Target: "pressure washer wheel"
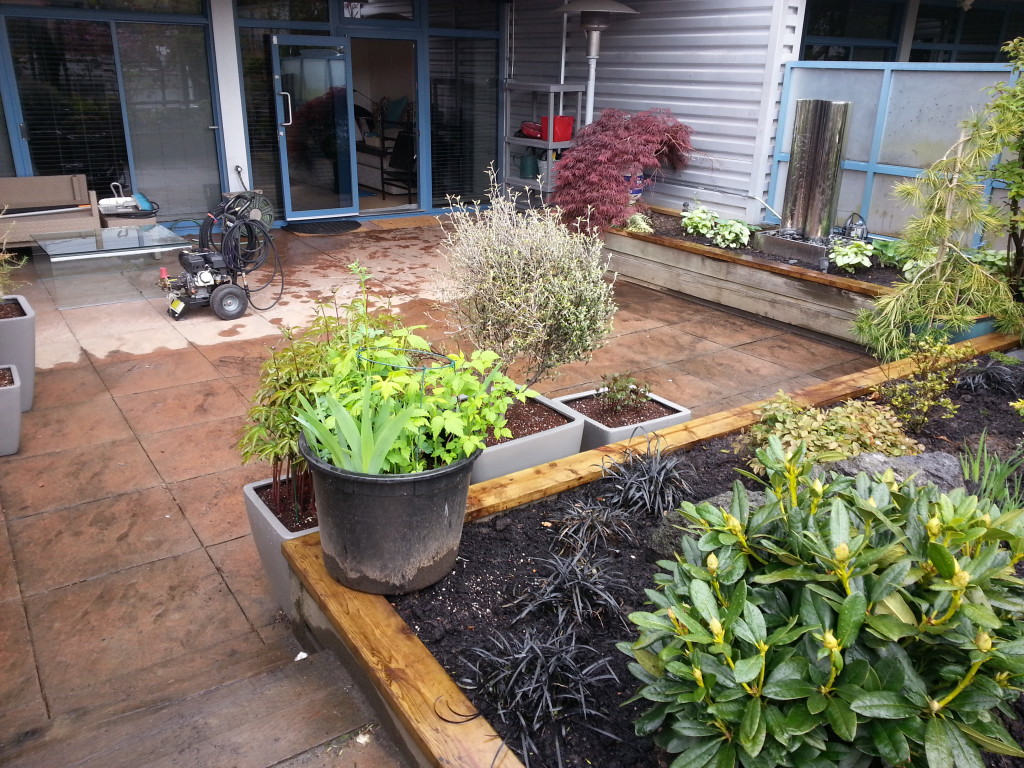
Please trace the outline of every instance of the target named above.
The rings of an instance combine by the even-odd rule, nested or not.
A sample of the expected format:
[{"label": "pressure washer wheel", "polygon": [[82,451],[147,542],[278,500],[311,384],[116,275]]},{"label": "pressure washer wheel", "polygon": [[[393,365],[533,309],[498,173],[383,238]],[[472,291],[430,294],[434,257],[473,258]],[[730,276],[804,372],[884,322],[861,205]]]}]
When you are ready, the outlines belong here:
[{"label": "pressure washer wheel", "polygon": [[225,283],[216,287],[210,296],[210,305],[218,317],[223,320],[231,320],[241,317],[247,309],[248,301],[245,290],[240,286],[230,283]]}]

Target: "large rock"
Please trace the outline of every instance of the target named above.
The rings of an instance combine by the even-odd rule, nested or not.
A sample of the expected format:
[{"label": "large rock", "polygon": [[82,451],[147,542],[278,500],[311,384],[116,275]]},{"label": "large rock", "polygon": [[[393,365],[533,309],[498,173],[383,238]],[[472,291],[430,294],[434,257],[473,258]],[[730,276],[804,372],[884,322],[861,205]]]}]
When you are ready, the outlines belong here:
[{"label": "large rock", "polygon": [[945,492],[964,485],[964,478],[959,458],[950,454],[939,452],[929,452],[914,456],[891,457],[878,453],[865,453],[853,458],[831,463],[819,465],[819,469],[851,476],[864,472],[871,476],[883,473],[887,469],[891,468],[899,482],[913,477],[916,484],[920,486],[933,483]]}]

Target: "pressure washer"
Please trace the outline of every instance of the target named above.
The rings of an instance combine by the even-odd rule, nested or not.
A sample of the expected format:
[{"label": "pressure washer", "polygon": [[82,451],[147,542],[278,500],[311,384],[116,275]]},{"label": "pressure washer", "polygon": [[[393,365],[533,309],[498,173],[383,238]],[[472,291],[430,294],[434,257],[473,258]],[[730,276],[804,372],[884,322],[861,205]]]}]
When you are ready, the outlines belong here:
[{"label": "pressure washer", "polygon": [[[168,314],[178,320],[188,311],[197,307],[210,306],[220,319],[232,320],[242,316],[250,305],[259,310],[270,309],[280,300],[284,289],[284,272],[270,230],[273,220],[272,205],[258,190],[225,194],[225,201],[207,215],[200,225],[198,244],[179,253],[178,262],[184,271],[177,277],[168,277],[167,268],[161,268],[159,285],[168,295]],[[279,275],[281,286],[277,297],[268,307],[258,307],[252,303],[252,294],[270,286]],[[263,266],[272,253],[275,260],[271,274],[266,283],[254,288],[248,285],[247,276]]]}]

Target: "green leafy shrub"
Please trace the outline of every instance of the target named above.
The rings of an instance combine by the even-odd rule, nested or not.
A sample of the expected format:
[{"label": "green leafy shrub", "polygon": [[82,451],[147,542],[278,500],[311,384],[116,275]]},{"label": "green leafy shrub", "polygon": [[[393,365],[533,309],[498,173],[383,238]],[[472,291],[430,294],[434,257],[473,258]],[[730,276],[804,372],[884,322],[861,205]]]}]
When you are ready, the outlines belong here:
[{"label": "green leafy shrub", "polygon": [[718,219],[714,233],[711,237],[713,244],[721,248],[732,249],[743,247],[749,244],[751,234],[758,228],[750,226],[739,220],[733,219]]},{"label": "green leafy shrub", "polygon": [[415,352],[429,350],[427,342],[412,335],[379,338],[379,347],[348,349],[334,359],[332,373],[312,386],[314,402],[303,397],[294,417],[302,424],[308,445],[324,460],[342,469],[369,474],[396,474],[417,472],[449,464],[483,449],[487,436],[511,437],[504,414],[514,400],[524,400],[527,393],[496,369],[497,355],[490,351],[475,351],[468,357],[458,353],[447,357],[431,353],[425,358]]},{"label": "green leafy shrub", "polygon": [[714,212],[701,204],[692,209],[681,211],[681,227],[684,232],[691,235],[698,235],[711,238],[717,227],[718,217]]},{"label": "green leafy shrub", "polygon": [[956,382],[958,374],[967,367],[971,351],[948,343],[932,335],[918,336],[912,335],[909,341],[911,352],[907,358],[912,364],[912,371],[900,379],[888,381],[879,387],[879,394],[912,434],[920,431],[929,417],[938,413],[943,418],[950,418],[956,414],[956,407],[947,394]]},{"label": "green leafy shrub", "polygon": [[601,389],[596,396],[614,412],[619,413],[625,410],[642,406],[647,403],[650,392],[649,385],[630,374],[617,373],[601,375]]},{"label": "green leafy shrub", "polygon": [[[856,456],[864,452],[877,452],[892,456],[916,454],[922,450],[921,446],[906,435],[902,424],[893,411],[885,406],[869,401],[852,400],[827,409],[821,409],[800,404],[782,391],[760,409],[760,421],[749,429],[748,436],[753,449],[765,448],[772,437],[778,439],[786,450],[794,450],[798,444],[805,444],[809,461],[835,461]],[[764,471],[757,457],[750,462],[756,472]]]},{"label": "green leafy shrub", "polygon": [[730,510],[683,503],[682,516],[702,534],[698,542],[684,537],[676,561],[661,561],[656,590],[646,590],[653,610],[631,614],[640,638],[618,645],[633,660],[629,670],[643,683],[636,697],[652,704],[636,721],[637,734],[648,735],[675,757],[671,768],[698,766],[765,768],[777,766],[899,766],[983,768],[979,749],[1024,757],[998,719],[1018,696],[1024,665],[1024,590],[1012,567],[1024,554],[1024,511],[1001,512],[993,503],[968,496],[961,488],[946,495],[935,488],[893,483],[891,476],[813,478],[802,447],[788,455],[775,438],[760,457],[770,477],[768,503],[752,509],[738,481]]},{"label": "green leafy shrub", "polygon": [[699,205],[691,210],[684,210],[681,214],[680,222],[682,230],[687,234],[707,237],[717,246],[723,248],[738,248],[748,245],[751,235],[757,228],[748,225],[741,221],[733,219],[723,219],[705,206]]},{"label": "green leafy shrub", "polygon": [[874,250],[872,243],[859,240],[850,240],[833,245],[828,252],[828,257],[831,263],[844,271],[851,273],[855,272],[857,268],[869,268],[872,264],[871,258]]},{"label": "green leafy shrub", "polygon": [[526,385],[531,386],[560,365],[589,358],[609,334],[616,306],[612,297],[612,284],[604,279],[607,263],[600,236],[596,232],[571,230],[563,224],[558,209],[517,209],[517,193],[501,191],[491,173],[490,206],[451,200],[453,212],[445,225],[448,291],[453,317],[477,348],[494,350],[507,367],[517,361],[525,370]]},{"label": "green leafy shrub", "polygon": [[[348,269],[361,285],[358,295],[348,304],[326,303],[318,306],[313,320],[306,328],[287,328],[282,331],[283,343],[274,349],[261,367],[257,389],[251,398],[247,425],[239,444],[243,462],[266,461],[271,464],[272,487],[272,505],[275,510],[288,509],[296,523],[305,511],[312,508],[312,482],[307,465],[297,449],[301,427],[295,416],[303,397],[311,397],[313,384],[331,373],[335,356],[365,345],[379,345],[385,338],[404,345],[419,343],[403,341],[419,327],[406,327],[386,306],[371,311],[367,269],[354,262]],[[285,493],[285,478],[290,478],[289,494]]]}]

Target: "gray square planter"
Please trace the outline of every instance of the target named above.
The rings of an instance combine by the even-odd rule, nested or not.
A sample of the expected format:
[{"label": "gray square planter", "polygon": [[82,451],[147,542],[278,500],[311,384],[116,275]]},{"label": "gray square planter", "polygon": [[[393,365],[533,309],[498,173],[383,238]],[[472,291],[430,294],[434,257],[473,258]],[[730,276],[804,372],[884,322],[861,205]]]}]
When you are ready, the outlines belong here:
[{"label": "gray square planter", "polygon": [[301,589],[281,551],[282,542],[320,530],[315,527],[296,532],[289,532],[259,497],[257,491],[271,485],[270,479],[244,485],[243,492],[247,515],[255,544],[264,570],[270,583],[275,600],[292,622],[301,623],[298,607],[301,595]]},{"label": "gray square planter", "polygon": [[0,296],[0,303],[18,303],[26,316],[13,318],[0,319],[0,364],[12,364],[17,367],[22,380],[21,393],[21,411],[28,411],[32,407],[34,391],[35,365],[35,334],[36,318],[34,310],[23,296],[16,295]]},{"label": "gray square planter", "polygon": [[[635,424],[618,427],[609,427],[581,413],[578,414],[584,422],[581,450],[585,451],[643,435],[688,421],[691,417],[690,411],[686,408],[654,394],[648,394],[649,399],[675,411],[675,413]],[[574,401],[606,391],[602,388],[556,398],[558,402],[571,408]]]},{"label": "gray square planter", "polygon": [[557,402],[538,395],[534,399],[569,419],[566,423],[538,433],[485,448],[475,463],[470,483],[478,483],[579,453],[584,427],[581,415]]},{"label": "gray square planter", "polygon": [[20,445],[21,413],[21,395],[23,387],[17,366],[8,364],[0,364],[0,370],[10,370],[15,383],[11,386],[0,386],[0,456],[12,455],[18,452]]}]

